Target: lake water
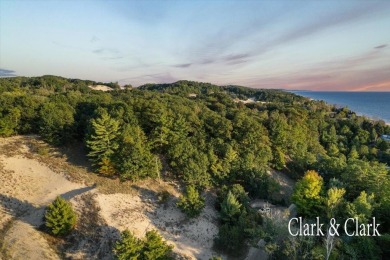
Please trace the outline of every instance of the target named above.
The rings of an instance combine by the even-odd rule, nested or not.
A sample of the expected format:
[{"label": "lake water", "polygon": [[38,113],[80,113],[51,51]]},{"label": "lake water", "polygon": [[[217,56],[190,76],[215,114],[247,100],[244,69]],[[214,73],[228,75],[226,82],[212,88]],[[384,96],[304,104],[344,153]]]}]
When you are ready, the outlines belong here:
[{"label": "lake water", "polygon": [[390,123],[390,92],[328,92],[306,91],[290,91],[296,94],[307,97],[317,100],[323,100],[328,103],[343,107],[347,106],[351,110],[355,112],[359,115],[363,115],[373,119],[379,120],[383,120],[387,123]]}]

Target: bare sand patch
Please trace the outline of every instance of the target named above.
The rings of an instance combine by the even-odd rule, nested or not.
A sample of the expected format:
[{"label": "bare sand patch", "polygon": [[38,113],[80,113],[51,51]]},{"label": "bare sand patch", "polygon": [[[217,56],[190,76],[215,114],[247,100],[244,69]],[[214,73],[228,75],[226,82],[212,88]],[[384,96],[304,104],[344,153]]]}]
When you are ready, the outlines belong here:
[{"label": "bare sand patch", "polygon": [[105,85],[92,85],[88,86],[88,87],[94,90],[107,91],[109,91],[114,90],[112,88]]},{"label": "bare sand patch", "polygon": [[[37,229],[43,222],[43,217],[45,210],[45,206],[53,200],[56,196],[61,195],[69,199],[77,195],[83,191],[84,186],[69,181],[63,176],[54,172],[46,166],[35,160],[13,153],[9,156],[5,155],[5,149],[11,140],[16,141],[12,139],[1,139],[0,146],[1,151],[0,158],[0,189],[0,234],[1,254],[7,258],[14,259],[59,259],[55,251]],[[14,150],[20,154],[26,153],[28,149],[21,144],[20,147],[16,147]]]},{"label": "bare sand patch", "polygon": [[198,218],[189,220],[175,205],[177,198],[174,197],[164,204],[159,204],[156,196],[143,194],[142,190],[139,195],[123,194],[112,194],[108,195],[100,194],[97,197],[104,218],[110,226],[114,226],[121,231],[128,229],[132,231],[137,237],[143,237],[148,230],[157,229],[160,233],[169,243],[175,246],[174,251],[190,259],[208,259],[216,254],[212,248],[214,238],[218,232],[218,228],[216,220],[217,215],[210,197],[203,212]]}]

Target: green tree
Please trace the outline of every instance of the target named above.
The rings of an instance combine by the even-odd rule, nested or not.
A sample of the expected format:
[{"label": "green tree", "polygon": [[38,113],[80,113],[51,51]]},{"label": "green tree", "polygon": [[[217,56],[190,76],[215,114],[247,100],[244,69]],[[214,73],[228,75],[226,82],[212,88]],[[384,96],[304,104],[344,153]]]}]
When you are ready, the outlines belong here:
[{"label": "green tree", "polygon": [[215,239],[215,243],[217,247],[233,255],[240,255],[245,246],[245,234],[240,226],[236,225],[223,224],[219,229],[219,232],[217,238]]},{"label": "green tree", "polygon": [[173,247],[172,245],[168,245],[162,238],[158,233],[156,230],[151,230],[146,233],[142,255],[141,259],[144,260],[167,260],[172,259],[171,254]]},{"label": "green tree", "polygon": [[68,234],[75,226],[77,220],[76,215],[72,208],[71,204],[60,196],[59,196],[47,207],[45,217],[45,224],[51,233],[55,235],[59,235],[59,236]]},{"label": "green tree", "polygon": [[231,192],[241,205],[246,208],[249,206],[250,199],[247,192],[245,190],[240,184],[234,184],[230,186],[223,185],[221,189],[218,192],[218,198],[217,198],[219,203],[222,204],[222,203],[227,197],[229,192]]},{"label": "green tree", "polygon": [[140,256],[142,252],[143,246],[143,242],[132,234],[129,230],[125,230],[125,231],[121,233],[121,240],[117,241],[114,247],[114,253],[119,260],[135,260],[140,259]]},{"label": "green tree", "polygon": [[3,111],[3,116],[0,110],[0,136],[6,136],[4,137],[10,136],[17,133],[17,129],[18,129],[21,116],[21,112],[19,108],[15,107],[17,108],[12,108],[8,111],[7,112]]},{"label": "green tree", "polygon": [[282,170],[285,166],[286,162],[285,160],[285,156],[281,150],[280,151],[279,147],[277,147],[273,149],[273,160],[274,168],[278,170]]},{"label": "green tree", "polygon": [[345,193],[345,189],[343,188],[339,188],[333,187],[328,190],[326,199],[325,204],[327,208],[327,214],[328,218],[329,218],[335,217],[335,213],[336,214],[339,207],[343,201],[343,197]]},{"label": "green tree", "polygon": [[348,203],[347,206],[346,210],[348,215],[352,217],[358,217],[360,222],[367,222],[368,220],[371,216],[374,209],[374,196],[373,194],[369,195],[364,191],[362,191],[358,197],[351,203]]},{"label": "green tree", "polygon": [[153,230],[146,232],[145,238],[141,240],[135,237],[129,230],[125,230],[125,231],[121,233],[121,239],[117,241],[113,249],[114,253],[119,260],[168,260],[173,259],[171,255],[173,247],[172,245],[168,245],[161,237],[156,230]]},{"label": "green tree", "polygon": [[114,119],[110,117],[106,110],[101,110],[99,117],[91,120],[91,131],[87,138],[86,143],[90,151],[88,155],[91,159],[95,167],[97,168],[99,173],[106,174],[111,174],[114,172],[112,159],[115,152],[119,146],[118,141],[119,121]]},{"label": "green tree", "polygon": [[220,215],[221,213],[221,219],[225,222],[230,223],[234,223],[238,218],[241,213],[241,208],[242,206],[238,201],[231,191],[229,191],[226,197],[222,203],[221,206],[221,210]]},{"label": "green tree", "polygon": [[158,177],[161,169],[161,163],[159,158],[151,153],[145,134],[139,126],[126,125],[120,138],[120,146],[116,154],[116,166],[122,179],[126,179],[134,181],[148,177]]},{"label": "green tree", "polygon": [[39,132],[43,139],[49,143],[57,145],[62,144],[71,139],[73,132],[74,116],[75,110],[69,105],[65,103],[61,102],[49,102],[44,104],[41,108],[39,112],[39,116],[40,120],[39,125]]},{"label": "green tree", "polygon": [[323,182],[322,178],[316,171],[310,170],[305,173],[303,178],[297,182],[294,191],[292,195],[292,201],[297,205],[298,211],[301,214],[308,217],[317,216],[318,211],[321,207],[322,202],[320,194],[322,188]]},{"label": "green tree", "polygon": [[197,189],[192,185],[187,186],[187,187],[185,195],[181,196],[177,205],[186,215],[192,218],[193,217],[198,217],[205,205],[204,202],[204,198],[201,197]]}]

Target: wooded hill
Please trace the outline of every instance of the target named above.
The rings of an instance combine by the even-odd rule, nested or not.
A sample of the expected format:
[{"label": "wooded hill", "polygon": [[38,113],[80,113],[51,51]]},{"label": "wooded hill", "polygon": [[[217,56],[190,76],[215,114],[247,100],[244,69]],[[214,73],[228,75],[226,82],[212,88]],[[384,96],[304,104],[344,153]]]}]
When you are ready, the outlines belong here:
[{"label": "wooded hill", "polygon": [[[275,257],[291,257],[301,255],[305,249],[312,258],[321,252],[319,240],[309,247],[301,241],[294,252],[289,251],[291,240],[277,239],[261,227],[262,220],[248,207],[248,200],[256,198],[268,199],[277,204],[286,204],[288,201],[277,201],[272,195],[279,187],[265,172],[271,168],[282,171],[299,181],[292,198],[298,207],[299,214],[309,219],[315,216],[336,217],[360,216],[365,219],[375,216],[380,225],[382,238],[358,237],[341,241],[332,252],[334,256],[372,259],[389,254],[390,234],[390,193],[389,172],[385,164],[390,165],[390,144],[379,137],[384,134],[390,134],[390,128],[382,121],[374,121],[358,116],[347,108],[337,108],[320,101],[314,101],[282,90],[254,89],[237,86],[218,86],[207,83],[180,81],[170,84],[147,84],[137,88],[122,89],[115,83],[103,83],[52,76],[28,77],[0,78],[0,137],[21,134],[37,134],[50,144],[61,146],[82,142],[97,174],[133,181],[145,178],[173,178],[182,181],[188,189],[179,206],[191,217],[195,217],[202,208],[201,192],[207,189],[216,189],[220,195],[221,229],[215,245],[234,253],[246,241],[266,236],[270,245],[277,245],[271,254]],[[105,92],[92,90],[88,86],[101,84],[112,87],[113,91]],[[317,194],[306,194],[311,184],[319,188]],[[331,204],[334,194],[339,194],[335,203]],[[331,208],[333,216],[328,214]]]}]

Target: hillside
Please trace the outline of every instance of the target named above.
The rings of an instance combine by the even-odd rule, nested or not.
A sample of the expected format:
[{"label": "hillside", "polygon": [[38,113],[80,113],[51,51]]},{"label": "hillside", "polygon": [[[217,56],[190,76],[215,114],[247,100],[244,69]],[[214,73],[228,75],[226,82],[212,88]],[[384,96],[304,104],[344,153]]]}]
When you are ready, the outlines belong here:
[{"label": "hillside", "polygon": [[[304,217],[309,222],[317,216],[325,219],[359,216],[367,220],[374,216],[382,224],[380,230],[384,238],[354,238],[349,241],[339,238],[332,252],[334,256],[351,257],[351,250],[355,250],[358,257],[374,257],[386,255],[390,222],[389,184],[390,144],[379,137],[390,132],[390,127],[383,122],[360,117],[346,108],[339,108],[280,90],[252,89],[239,86],[218,86],[207,83],[180,81],[170,84],[149,84],[136,88],[120,89],[116,83],[102,83],[49,76],[32,78],[0,78],[0,134],[3,144],[0,156],[4,161],[1,176],[6,184],[0,191],[4,201],[27,202],[27,212],[15,213],[13,206],[3,202],[6,212],[4,223],[12,219],[37,227],[41,222],[30,222],[30,214],[43,214],[44,208],[55,196],[79,190],[84,192],[68,197],[80,217],[77,227],[63,240],[65,244],[54,242],[56,251],[77,258],[99,259],[103,257],[113,257],[112,248],[122,231],[128,229],[141,238],[148,229],[156,229],[173,246],[176,254],[202,259],[217,255],[244,258],[249,248],[260,241],[262,253],[281,259],[306,254],[311,258],[326,254],[322,239],[308,241],[290,237],[287,230],[288,214],[283,211],[293,202],[298,215]],[[105,251],[95,255],[79,246],[95,247],[84,241],[80,232],[90,226],[97,228],[99,240]],[[27,137],[11,137],[19,135],[37,135],[42,142],[38,150],[32,151]],[[45,253],[51,255],[52,237],[43,232],[39,232]],[[7,236],[2,243],[2,251],[12,239],[9,226],[5,225],[2,230]],[[7,155],[7,150],[18,145],[17,139],[23,144],[15,155]],[[60,163],[61,167],[52,169],[56,156],[69,161]],[[93,90],[89,86],[109,86],[112,91]],[[82,209],[90,199],[92,211],[85,213]],[[360,246],[363,242],[370,245],[369,253]],[[61,188],[49,188],[55,183],[62,183]],[[30,156],[48,166],[37,165]],[[84,217],[89,214],[93,215],[93,222]],[[58,172],[70,180],[59,179]],[[272,218],[265,210],[271,206]],[[30,165],[32,170],[17,167]],[[110,229],[113,236],[105,236]],[[81,250],[87,255],[79,256]],[[294,180],[299,183],[293,188]],[[256,204],[261,205],[259,212]]]}]

